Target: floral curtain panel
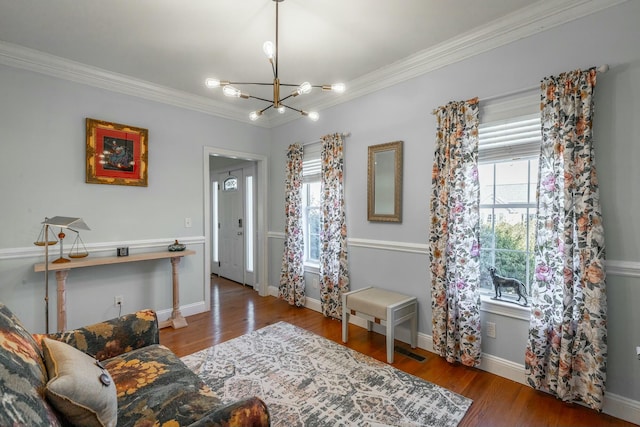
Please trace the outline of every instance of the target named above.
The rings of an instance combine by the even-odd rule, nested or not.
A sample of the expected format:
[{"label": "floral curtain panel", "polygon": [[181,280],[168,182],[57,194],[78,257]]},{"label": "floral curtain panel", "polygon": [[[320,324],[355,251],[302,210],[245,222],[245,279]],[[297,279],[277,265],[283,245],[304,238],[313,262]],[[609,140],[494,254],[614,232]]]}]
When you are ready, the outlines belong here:
[{"label": "floral curtain panel", "polygon": [[429,245],[430,265],[432,280],[431,296],[432,306],[433,344],[434,351],[451,363],[458,361],[467,366],[479,366],[481,355],[480,312],[480,296],[478,290],[480,273],[479,246],[479,214],[478,141],[479,110],[477,98],[469,101],[452,102],[434,112],[437,118],[436,148],[432,175],[431,224]]},{"label": "floral curtain panel", "polygon": [[304,259],[304,245],[302,225],[303,224],[302,201],[303,169],[303,147],[297,143],[288,147],[285,184],[285,239],[282,265],[279,288],[279,297],[287,301],[292,305],[304,306],[305,302]]},{"label": "floral curtain panel", "polygon": [[602,409],[605,386],[605,372],[607,351],[606,336],[606,302],[604,260],[604,238],[592,138],[593,92],[596,81],[596,69],[585,71],[575,71],[544,79],[541,84],[542,144],[540,160],[535,279],[532,290],[532,313],[525,359],[528,383],[535,388],[550,392],[565,401],[581,401],[595,409]]},{"label": "floral curtain panel", "polygon": [[321,165],[321,226],[320,236],[321,242],[320,261],[320,274],[321,284],[320,295],[322,311],[325,316],[340,319],[342,315],[342,293],[348,291],[349,287],[347,245],[347,235],[344,194],[343,173],[344,166],[343,141],[340,134],[333,134],[322,137]]}]

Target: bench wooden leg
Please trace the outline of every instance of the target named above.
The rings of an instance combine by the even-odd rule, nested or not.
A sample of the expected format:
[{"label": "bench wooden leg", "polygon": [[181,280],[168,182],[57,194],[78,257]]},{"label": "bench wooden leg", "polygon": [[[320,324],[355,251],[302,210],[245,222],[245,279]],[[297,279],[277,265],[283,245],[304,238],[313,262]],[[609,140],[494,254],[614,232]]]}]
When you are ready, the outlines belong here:
[{"label": "bench wooden leg", "polygon": [[414,309],[413,315],[411,319],[411,348],[416,348],[417,346],[417,303]]},{"label": "bench wooden leg", "polygon": [[387,363],[392,364],[394,360],[394,347],[395,339],[394,335],[395,329],[395,310],[388,308],[387,309],[386,337]]},{"label": "bench wooden leg", "polygon": [[347,307],[347,296],[343,294],[342,297],[342,340],[345,344],[348,340],[348,330],[349,314],[349,310]]}]

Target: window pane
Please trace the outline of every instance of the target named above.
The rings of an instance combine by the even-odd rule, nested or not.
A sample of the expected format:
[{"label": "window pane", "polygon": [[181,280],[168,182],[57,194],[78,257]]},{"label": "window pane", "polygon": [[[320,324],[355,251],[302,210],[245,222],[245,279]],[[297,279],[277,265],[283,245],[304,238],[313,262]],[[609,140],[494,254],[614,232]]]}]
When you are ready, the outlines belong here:
[{"label": "window pane", "polygon": [[515,278],[525,283],[527,282],[526,278],[527,256],[526,252],[516,251],[505,251],[497,250],[496,252],[495,267],[498,275],[511,278]]},{"label": "window pane", "polygon": [[481,250],[480,257],[480,290],[492,290],[493,288],[492,281],[488,269],[493,266],[495,262],[494,259],[495,251],[487,249],[488,250]]},{"label": "window pane", "polygon": [[478,166],[480,189],[480,204],[494,204],[493,196],[494,198],[494,163],[488,164],[481,164]]},{"label": "window pane", "polygon": [[318,207],[320,206],[320,183],[321,182],[317,181],[316,182],[312,182],[308,184],[308,188],[309,190],[308,195],[309,199],[308,200],[308,204],[309,206]]},{"label": "window pane", "polygon": [[313,181],[304,184],[304,191],[303,195],[305,216],[304,220],[305,224],[304,232],[305,250],[305,261],[315,263],[319,262],[320,248],[320,181]]},{"label": "window pane", "polygon": [[318,234],[314,234],[310,236],[310,245],[309,260],[313,261],[317,261],[319,260],[320,252],[320,239]]},{"label": "window pane", "polygon": [[247,176],[245,179],[245,195],[246,199],[245,204],[246,207],[245,218],[246,264],[246,269],[249,273],[254,271],[254,262],[253,258],[254,252],[254,242],[253,221],[254,223],[253,214],[253,176]]},{"label": "window pane", "polygon": [[219,222],[218,215],[218,181],[213,181],[211,186],[212,196],[212,225],[211,223],[212,231],[212,260],[217,263],[219,261],[218,244],[218,235],[219,231],[218,226]]},{"label": "window pane", "polygon": [[530,203],[537,203],[537,185],[539,169],[539,159],[531,159],[530,162]]},{"label": "window pane", "polygon": [[519,203],[528,203],[528,181],[529,175],[528,160],[519,160],[521,161],[504,162],[495,164],[495,181],[496,204]]},{"label": "window pane", "polygon": [[495,247],[494,239],[493,224],[493,208],[480,208],[480,244],[481,248],[492,249]]},{"label": "window pane", "polygon": [[533,252],[535,248],[534,246],[536,241],[535,238],[536,225],[537,211],[535,208],[528,208],[528,245],[529,243],[528,251]]},{"label": "window pane", "polygon": [[226,179],[225,180],[223,186],[223,191],[236,191],[238,187],[238,181],[236,177],[232,176]]},{"label": "window pane", "polygon": [[528,220],[526,208],[515,209],[513,208],[507,209],[503,208],[501,209],[495,209],[495,224],[494,228],[495,240],[495,245],[496,249],[518,250],[527,251],[527,226]]},{"label": "window pane", "polygon": [[309,209],[308,220],[308,228],[310,240],[310,249],[309,247],[310,258],[315,259],[315,260],[319,259],[319,245],[320,223],[320,210],[317,208]]},{"label": "window pane", "polygon": [[528,296],[532,295],[531,288],[534,282],[535,262],[535,257],[534,252],[530,252],[528,256],[528,283],[524,282],[527,287],[527,294]]}]

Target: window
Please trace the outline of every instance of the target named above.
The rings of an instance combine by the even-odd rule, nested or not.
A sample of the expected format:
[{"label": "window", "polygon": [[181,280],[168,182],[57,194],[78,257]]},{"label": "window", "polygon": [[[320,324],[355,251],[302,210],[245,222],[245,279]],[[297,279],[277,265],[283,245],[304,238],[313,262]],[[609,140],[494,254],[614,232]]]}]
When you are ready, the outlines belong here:
[{"label": "window", "polygon": [[249,175],[245,177],[245,252],[246,250],[245,257],[246,271],[250,272],[254,272],[254,219],[253,215],[254,213],[253,202],[254,198],[253,183],[253,176]]},{"label": "window", "polygon": [[212,233],[212,258],[213,262],[218,263],[219,261],[219,249],[218,242],[219,232],[218,205],[218,193],[219,185],[218,181],[213,181],[211,186],[212,208],[212,221],[211,225]]},{"label": "window", "polygon": [[[480,261],[481,265],[480,288],[483,293],[494,295],[493,285],[488,268],[495,267],[499,275],[518,279],[526,285],[529,296],[533,275],[535,232],[538,161],[541,140],[539,116],[533,115],[509,119],[480,125],[479,132],[480,227]],[[510,297],[504,289],[503,297]]]},{"label": "window", "polygon": [[238,189],[238,181],[237,177],[233,176],[229,176],[228,178],[224,180],[223,191],[237,191]]},{"label": "window", "polygon": [[320,180],[303,184],[303,205],[304,209],[303,220],[303,230],[305,251],[305,264],[311,264],[315,265],[319,264],[320,250]]},{"label": "window", "polygon": [[320,190],[321,184],[320,180],[321,166],[320,153],[321,155],[321,143],[309,144],[304,146],[303,161],[303,192],[302,196],[303,214],[304,258],[304,262],[306,266],[317,267],[319,263],[320,251],[320,201],[321,195]]}]

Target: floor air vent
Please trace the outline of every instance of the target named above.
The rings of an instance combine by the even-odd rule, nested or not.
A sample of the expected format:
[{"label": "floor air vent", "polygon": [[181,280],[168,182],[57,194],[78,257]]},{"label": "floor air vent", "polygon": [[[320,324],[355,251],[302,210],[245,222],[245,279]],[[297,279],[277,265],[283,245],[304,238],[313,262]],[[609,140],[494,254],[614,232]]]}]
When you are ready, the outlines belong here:
[{"label": "floor air vent", "polygon": [[424,362],[426,359],[425,357],[415,353],[407,349],[401,347],[395,346],[395,351],[401,354],[409,357],[415,360],[420,362]]}]

